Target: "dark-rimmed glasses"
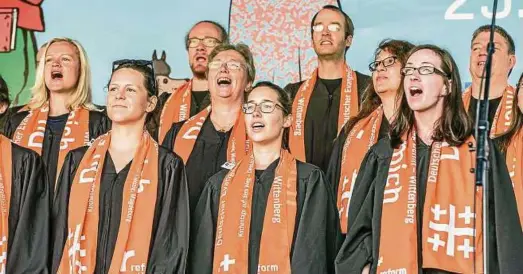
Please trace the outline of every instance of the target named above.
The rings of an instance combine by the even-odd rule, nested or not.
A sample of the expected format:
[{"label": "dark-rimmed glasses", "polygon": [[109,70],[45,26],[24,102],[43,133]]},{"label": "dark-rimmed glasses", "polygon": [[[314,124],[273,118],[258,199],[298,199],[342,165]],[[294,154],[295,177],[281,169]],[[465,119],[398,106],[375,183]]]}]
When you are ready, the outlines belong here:
[{"label": "dark-rimmed glasses", "polygon": [[401,74],[404,76],[408,76],[413,75],[416,70],[421,75],[425,75],[438,74],[444,77],[449,78],[451,76],[442,71],[432,66],[421,66],[417,68],[415,67],[405,67],[401,69]]},{"label": "dark-rimmed glasses", "polygon": [[215,38],[211,37],[206,37],[202,38],[192,37],[194,38],[189,38],[186,43],[188,48],[197,48],[202,41],[204,46],[209,48],[214,47],[222,43],[222,42]]},{"label": "dark-rimmed glasses", "polygon": [[257,107],[259,106],[261,112],[266,114],[271,113],[278,107],[279,108],[285,113],[285,112],[284,108],[280,105],[271,101],[265,101],[258,104],[253,102],[244,103],[242,107],[242,111],[246,114],[250,114],[254,113]]},{"label": "dark-rimmed glasses", "polygon": [[395,64],[397,60],[397,56],[391,56],[382,60],[376,61],[373,62],[369,64],[369,70],[372,72],[376,72],[374,71],[378,70],[379,65],[382,64],[384,68],[390,67],[391,66]]}]

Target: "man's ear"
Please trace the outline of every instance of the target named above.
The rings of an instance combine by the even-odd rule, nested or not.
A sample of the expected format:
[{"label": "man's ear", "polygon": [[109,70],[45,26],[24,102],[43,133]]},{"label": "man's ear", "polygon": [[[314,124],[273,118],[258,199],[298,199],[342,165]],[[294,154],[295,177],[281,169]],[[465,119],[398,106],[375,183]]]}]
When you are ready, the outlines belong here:
[{"label": "man's ear", "polygon": [[509,58],[510,70],[512,70],[515,66],[517,62],[517,57],[514,55],[510,55]]},{"label": "man's ear", "polygon": [[346,37],[345,42],[345,46],[346,48],[350,48],[350,47],[352,44],[353,40],[353,36],[351,35],[350,35]]}]

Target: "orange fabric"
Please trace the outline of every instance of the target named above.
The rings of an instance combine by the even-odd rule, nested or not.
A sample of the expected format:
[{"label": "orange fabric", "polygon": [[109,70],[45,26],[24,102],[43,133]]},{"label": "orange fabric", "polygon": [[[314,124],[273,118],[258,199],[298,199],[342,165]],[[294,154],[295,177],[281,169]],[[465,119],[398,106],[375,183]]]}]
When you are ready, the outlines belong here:
[{"label": "orange fabric", "polygon": [[[500,104],[497,110],[491,126],[490,138],[495,138],[504,134],[509,130],[512,123],[513,116],[512,113],[514,107],[517,107],[515,103],[516,96],[515,93],[515,88],[511,86],[508,86],[503,94]],[[472,96],[471,87],[468,87],[463,93],[462,97],[464,104],[466,110],[468,110]]]},{"label": "orange fabric", "polygon": [[178,88],[174,94],[171,94],[165,103],[160,117],[160,122],[158,139],[160,143],[162,143],[167,133],[171,127],[173,123],[178,123],[176,122],[187,120],[190,116],[192,84],[192,79]]},{"label": "orange fabric", "polygon": [[[475,143],[473,137],[469,137],[465,143],[458,147],[452,147],[445,143],[436,142],[432,145],[423,212],[422,235],[422,268],[428,268],[439,269],[455,273],[483,273],[482,264],[483,247],[482,242],[482,190],[476,191],[474,183],[474,174],[470,172],[470,168],[475,166],[475,153],[469,150],[468,143]],[[405,142],[393,153],[384,193],[380,238],[378,273],[389,271],[405,271],[405,273],[418,273],[417,209],[418,185],[416,177],[416,134],[412,133],[405,138]],[[476,264],[474,269],[474,259]]]},{"label": "orange fabric", "polygon": [[[219,273],[224,272],[242,274],[248,272],[248,258],[251,212],[252,208],[252,198],[255,179],[254,157],[251,153],[250,156],[237,164],[227,175],[222,182],[217,225],[213,266],[213,273]],[[269,194],[260,245],[260,251],[258,268],[259,272],[291,273],[290,260],[290,253],[293,240],[297,207],[297,173],[296,160],[287,150],[281,150],[279,166],[276,168],[274,180]]]},{"label": "orange fabric", "polygon": [[0,223],[0,243],[1,241],[0,250],[0,273],[6,273],[6,265],[8,248],[9,224],[9,214],[12,180],[12,145],[10,140],[0,134],[0,208],[1,212]]},{"label": "orange fabric", "polygon": [[[293,122],[290,129],[289,138],[289,146],[292,153],[299,161],[306,161],[305,146],[305,120],[310,99],[314,90],[315,85],[318,78],[318,68],[313,72],[312,76],[301,85],[295,97],[292,108]],[[340,101],[338,121],[338,133],[339,133],[347,121],[358,113],[359,109],[357,78],[356,74],[349,66],[345,65],[343,68],[344,72],[341,85],[342,91],[340,95]]]},{"label": "orange fabric", "polygon": [[516,199],[521,223],[523,228],[523,129],[520,129],[516,135],[512,139],[507,149],[506,162],[507,166],[512,182],[514,189]]},{"label": "orange fabric", "polygon": [[[186,165],[189,156],[190,156],[202,127],[204,123],[211,111],[211,106],[209,106],[193,117],[192,117],[183,124],[174,142],[174,152],[178,154],[183,160]],[[235,124],[232,129],[227,148],[227,161],[231,163],[235,163],[243,158],[250,150],[250,143],[246,134],[246,129],[244,119],[244,114],[240,112]]]},{"label": "orange fabric", "polygon": [[[127,177],[124,186],[122,204],[122,212],[118,235],[110,267],[109,273],[130,272],[136,272],[145,273],[152,230],[158,183],[158,145],[148,133],[144,132],[141,142],[135,154]],[[68,214],[68,238],[65,245],[58,273],[93,273],[95,268],[98,237],[99,208],[100,208],[99,195],[102,172],[106,155],[111,141],[111,134],[110,132],[97,139],[87,151],[79,165],[71,187]]]},{"label": "orange fabric", "polygon": [[[340,221],[342,233],[346,234],[348,226],[348,210],[356,178],[362,161],[370,147],[377,142],[380,127],[383,117],[383,106],[380,106],[368,116],[356,123],[355,125],[348,135],[342,150],[341,161],[341,167],[337,197],[337,205],[340,216]],[[350,154],[350,160],[346,159]]]},{"label": "orange fabric", "polygon": [[[45,103],[41,108],[29,111],[29,114],[24,118],[15,131],[12,139],[15,144],[31,149],[42,156],[42,151],[46,127],[49,111],[49,103]],[[67,121],[61,138],[59,154],[57,165],[57,174],[59,174],[68,152],[77,148],[87,145],[89,142],[89,109],[80,108],[70,112],[69,116]]]}]

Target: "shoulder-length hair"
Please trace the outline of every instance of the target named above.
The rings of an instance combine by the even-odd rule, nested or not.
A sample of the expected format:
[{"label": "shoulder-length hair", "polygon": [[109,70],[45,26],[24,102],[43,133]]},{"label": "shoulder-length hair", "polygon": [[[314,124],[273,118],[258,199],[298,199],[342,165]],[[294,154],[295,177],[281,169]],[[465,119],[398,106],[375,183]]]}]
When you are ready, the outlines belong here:
[{"label": "shoulder-length hair", "polygon": [[[345,132],[348,134],[353,128],[357,122],[368,116],[380,106],[382,102],[374,87],[373,81],[372,80],[362,94],[362,100],[360,112],[348,121],[345,127]],[[380,42],[380,43],[374,54],[374,61],[382,51],[386,51],[395,56],[402,67],[406,64],[408,53],[415,46],[408,41],[387,39]],[[403,87],[401,83],[397,91],[397,98],[401,98],[401,94],[403,93]]]},{"label": "shoulder-length hair", "polygon": [[[448,51],[437,46],[433,45],[420,45],[412,49],[408,55],[409,57],[418,51],[427,49],[435,53],[441,59],[441,69],[448,77],[442,76],[450,92],[444,97],[442,115],[435,123],[432,137],[434,141],[444,141],[453,146],[460,146],[472,133],[473,127],[473,123],[464,107],[461,92],[462,88],[459,70],[454,59]],[[391,143],[394,148],[402,143],[401,137],[410,130],[411,130],[414,124],[414,111],[409,107],[404,93],[402,97],[398,113],[395,120],[391,126]],[[404,83],[405,76],[402,80]]]},{"label": "shoulder-length hair", "polygon": [[523,73],[522,73],[517,84],[514,96],[515,96],[514,100],[514,104],[512,110],[512,123],[509,129],[506,133],[501,136],[497,137],[498,146],[503,153],[505,153],[513,138],[521,128],[523,125],[523,114],[518,106],[521,102],[520,103],[518,99],[518,95],[523,84]]},{"label": "shoulder-length hair", "polygon": [[71,96],[69,101],[64,103],[69,110],[73,110],[81,107],[90,110],[98,110],[92,103],[91,77],[91,73],[89,64],[85,50],[79,42],[70,38],[60,37],[53,39],[48,42],[39,61],[41,65],[38,66],[36,73],[36,77],[35,84],[32,89],[32,96],[28,105],[29,109],[34,109],[39,108],[49,100],[50,95],[45,82],[45,76],[44,72],[46,55],[49,48],[53,43],[60,42],[67,42],[75,47],[80,61],[80,73],[75,92]]}]

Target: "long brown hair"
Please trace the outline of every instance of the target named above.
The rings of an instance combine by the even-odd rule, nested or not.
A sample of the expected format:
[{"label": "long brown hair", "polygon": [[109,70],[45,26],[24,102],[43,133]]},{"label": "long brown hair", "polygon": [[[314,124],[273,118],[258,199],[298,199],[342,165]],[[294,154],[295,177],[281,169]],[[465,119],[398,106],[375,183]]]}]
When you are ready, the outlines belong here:
[{"label": "long brown hair", "polygon": [[[416,52],[422,50],[427,49],[432,51],[441,58],[441,70],[449,77],[444,77],[445,83],[448,87],[450,92],[444,98],[442,115],[435,123],[432,139],[436,141],[445,141],[452,146],[457,146],[462,144],[472,133],[473,125],[472,121],[464,107],[461,92],[462,89],[459,71],[455,61],[449,52],[446,50],[434,45],[420,45],[412,49],[408,55],[409,57]],[[401,137],[411,129],[414,124],[414,112],[408,105],[405,94],[403,94],[396,118],[391,126],[391,143],[393,147],[399,146],[402,142]],[[402,78],[403,83],[405,78]]]},{"label": "long brown hair", "polygon": [[523,115],[520,110],[518,106],[519,103],[518,96],[520,88],[523,86],[523,72],[519,79],[517,86],[516,86],[514,103],[512,111],[512,123],[509,130],[501,136],[497,137],[497,142],[498,146],[503,153],[505,153],[514,135],[520,130],[523,125]]},{"label": "long brown hair", "polygon": [[[349,120],[344,128],[346,135],[350,132],[357,122],[368,116],[380,106],[382,102],[375,89],[373,82],[371,82],[364,91],[362,95],[362,99],[361,108],[358,114]],[[386,39],[381,41],[374,54],[374,61],[382,51],[386,51],[395,56],[400,63],[402,67],[405,65],[409,51],[415,46],[408,41],[400,40]],[[401,96],[403,90],[402,83],[396,92]]]}]

